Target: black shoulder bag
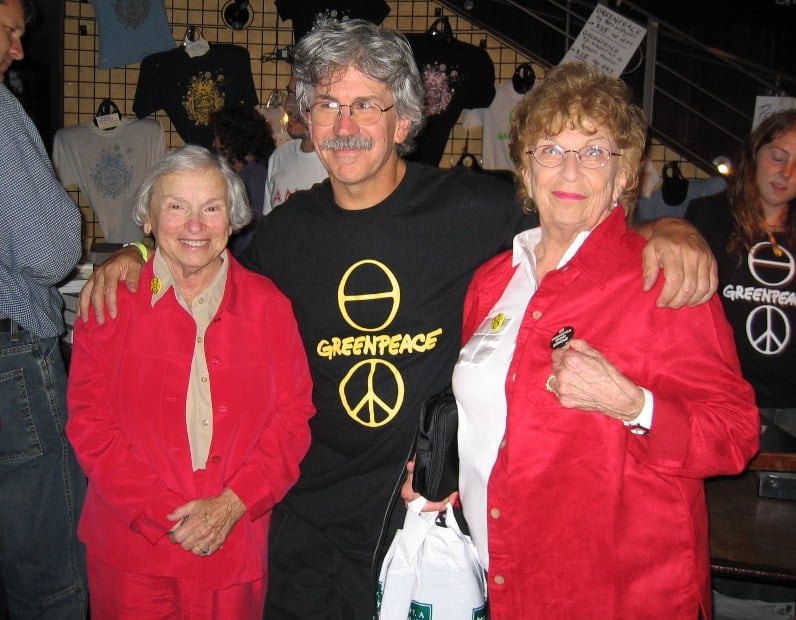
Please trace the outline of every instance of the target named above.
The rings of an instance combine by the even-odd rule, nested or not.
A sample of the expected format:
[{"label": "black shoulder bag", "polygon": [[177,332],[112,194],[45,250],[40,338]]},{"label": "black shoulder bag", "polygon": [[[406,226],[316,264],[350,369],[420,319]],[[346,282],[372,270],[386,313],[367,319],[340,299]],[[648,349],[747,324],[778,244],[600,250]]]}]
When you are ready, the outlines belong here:
[{"label": "black shoulder bag", "polygon": [[457,405],[451,387],[431,397],[424,402],[421,408],[416,443],[415,459],[412,489],[431,501],[440,501],[458,489],[459,460],[457,439],[458,419]]}]

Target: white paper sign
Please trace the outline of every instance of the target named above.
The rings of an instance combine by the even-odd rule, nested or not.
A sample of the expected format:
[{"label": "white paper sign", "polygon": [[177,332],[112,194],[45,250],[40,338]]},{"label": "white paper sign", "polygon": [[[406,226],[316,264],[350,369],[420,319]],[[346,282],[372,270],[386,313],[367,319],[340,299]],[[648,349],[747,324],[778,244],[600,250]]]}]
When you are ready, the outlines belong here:
[{"label": "white paper sign", "polygon": [[796,98],[792,97],[757,96],[756,99],[754,114],[753,118],[752,129],[756,128],[758,124],[773,114],[777,112],[796,108]]},{"label": "white paper sign", "polygon": [[646,34],[646,28],[598,3],[587,22],[570,48],[562,59],[560,64],[576,61],[580,61],[597,66],[613,77],[619,77],[623,71]]}]

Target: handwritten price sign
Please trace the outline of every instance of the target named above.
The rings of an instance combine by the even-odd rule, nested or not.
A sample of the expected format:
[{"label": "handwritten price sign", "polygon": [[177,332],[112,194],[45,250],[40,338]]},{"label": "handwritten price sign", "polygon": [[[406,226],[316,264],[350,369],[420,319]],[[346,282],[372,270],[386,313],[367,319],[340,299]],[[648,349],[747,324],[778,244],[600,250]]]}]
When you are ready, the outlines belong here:
[{"label": "handwritten price sign", "polygon": [[577,61],[595,65],[613,77],[619,77],[646,34],[645,28],[604,6],[598,4],[571,47],[562,59],[560,64]]}]

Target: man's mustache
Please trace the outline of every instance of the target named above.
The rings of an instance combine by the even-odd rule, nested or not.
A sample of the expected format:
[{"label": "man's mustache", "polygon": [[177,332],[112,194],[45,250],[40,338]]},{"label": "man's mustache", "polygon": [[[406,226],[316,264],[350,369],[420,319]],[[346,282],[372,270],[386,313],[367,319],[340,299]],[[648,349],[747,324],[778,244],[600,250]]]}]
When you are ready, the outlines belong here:
[{"label": "man's mustache", "polygon": [[349,136],[336,136],[325,141],[321,145],[321,149],[326,150],[368,150],[373,148],[373,140],[365,136],[359,135],[351,135]]}]

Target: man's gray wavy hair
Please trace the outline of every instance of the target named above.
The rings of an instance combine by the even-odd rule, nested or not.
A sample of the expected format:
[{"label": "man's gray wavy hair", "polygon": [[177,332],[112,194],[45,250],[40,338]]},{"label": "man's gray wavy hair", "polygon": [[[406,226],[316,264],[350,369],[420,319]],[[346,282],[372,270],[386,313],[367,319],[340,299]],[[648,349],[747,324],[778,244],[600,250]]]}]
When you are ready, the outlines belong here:
[{"label": "man's gray wavy hair", "polygon": [[330,20],[319,25],[296,44],[293,51],[293,72],[297,80],[296,97],[301,110],[307,111],[314,100],[316,87],[330,82],[350,68],[354,68],[370,79],[384,83],[388,86],[393,96],[397,115],[410,121],[407,139],[396,147],[399,155],[405,155],[414,148],[414,139],[423,127],[424,93],[422,82],[411,48],[405,36],[397,31],[384,30],[372,23],[359,18],[347,21]]}]

